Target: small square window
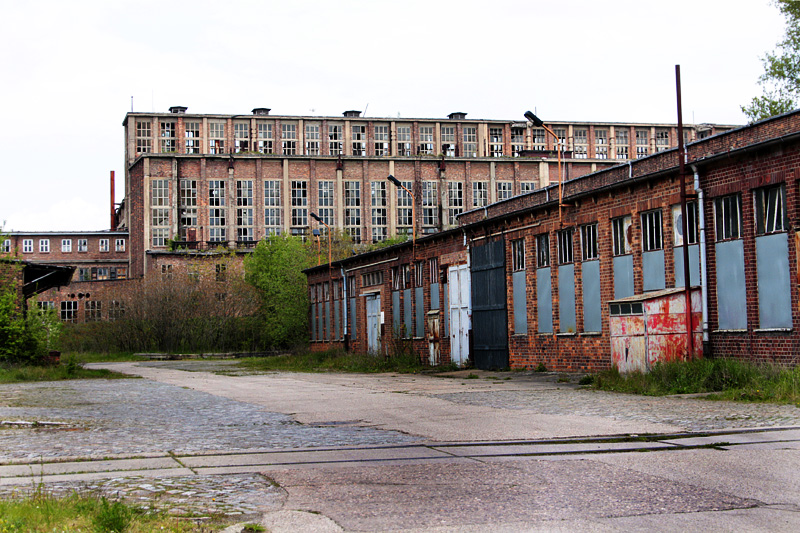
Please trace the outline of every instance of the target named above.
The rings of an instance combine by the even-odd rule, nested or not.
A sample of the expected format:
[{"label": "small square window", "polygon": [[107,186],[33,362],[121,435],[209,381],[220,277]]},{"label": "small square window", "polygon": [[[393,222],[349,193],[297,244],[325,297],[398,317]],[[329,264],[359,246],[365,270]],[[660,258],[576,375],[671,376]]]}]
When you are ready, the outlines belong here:
[{"label": "small square window", "polygon": [[33,239],[24,239],[23,242],[23,253],[33,253]]},{"label": "small square window", "polygon": [[116,239],[115,244],[115,251],[118,252],[124,252],[125,250],[125,239]]},{"label": "small square window", "polygon": [[72,252],[72,240],[70,239],[62,239],[61,244],[61,249],[62,253],[68,253]]},{"label": "small square window", "polygon": [[108,252],[109,250],[109,239],[100,239],[99,242],[99,251],[102,252]]},{"label": "small square window", "polygon": [[50,251],[50,240],[48,239],[40,239],[39,242],[39,252],[42,253],[49,253]]},{"label": "small square window", "polygon": [[88,250],[88,240],[86,239],[80,239],[78,240],[77,251],[80,252],[87,252]]}]

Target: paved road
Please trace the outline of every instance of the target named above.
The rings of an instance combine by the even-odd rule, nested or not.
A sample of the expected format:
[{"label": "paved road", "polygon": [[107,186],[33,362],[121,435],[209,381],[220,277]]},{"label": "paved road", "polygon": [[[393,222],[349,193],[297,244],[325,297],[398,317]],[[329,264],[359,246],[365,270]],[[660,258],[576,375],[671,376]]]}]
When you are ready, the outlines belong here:
[{"label": "paved road", "polygon": [[800,429],[798,407],[736,404],[689,398],[646,398],[588,391],[556,382],[555,376],[480,373],[480,379],[377,375],[281,374],[226,376],[185,370],[218,370],[219,363],[112,363],[107,367],[147,378],[138,380],[84,381],[0,386],[0,421],[14,422],[0,426],[0,494],[8,495],[37,480],[58,492],[84,487],[126,497],[176,513],[223,513],[261,519],[274,531],[373,531],[668,530],[743,529],[757,531],[797,531],[800,527]]}]

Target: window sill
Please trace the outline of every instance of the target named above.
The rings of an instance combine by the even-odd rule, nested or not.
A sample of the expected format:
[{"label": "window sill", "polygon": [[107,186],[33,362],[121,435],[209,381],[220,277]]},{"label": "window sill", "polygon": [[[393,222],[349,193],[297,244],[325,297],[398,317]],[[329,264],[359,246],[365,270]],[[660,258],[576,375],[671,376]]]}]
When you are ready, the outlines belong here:
[{"label": "window sill", "polygon": [[765,328],[763,329],[756,329],[755,328],[754,333],[789,333],[793,332],[793,328]]},{"label": "window sill", "polygon": [[746,329],[722,329],[718,330],[713,330],[712,333],[717,334],[719,333],[724,334],[739,334],[746,333],[749,331]]},{"label": "window sill", "polygon": [[579,336],[583,336],[596,337],[602,336],[602,332],[583,332],[579,334]]},{"label": "window sill", "polygon": [[577,332],[560,332],[556,334],[556,335],[560,337],[573,337],[578,335]]}]

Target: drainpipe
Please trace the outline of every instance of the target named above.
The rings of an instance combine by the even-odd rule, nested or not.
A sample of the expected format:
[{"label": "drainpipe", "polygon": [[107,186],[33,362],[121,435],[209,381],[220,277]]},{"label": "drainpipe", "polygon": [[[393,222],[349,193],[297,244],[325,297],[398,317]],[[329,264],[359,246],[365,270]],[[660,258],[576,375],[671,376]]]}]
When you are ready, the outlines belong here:
[{"label": "drainpipe", "polygon": [[344,336],[344,348],[345,352],[349,351],[349,340],[348,317],[348,311],[349,303],[347,291],[347,279],[345,271],[343,267],[344,266],[340,266],[340,270],[342,278],[343,288],[343,314]]},{"label": "drainpipe", "polygon": [[693,172],[694,182],[694,189],[698,196],[698,208],[700,248],[701,278],[702,325],[704,347],[702,352],[707,353],[707,346],[709,342],[708,301],[707,266],[706,239],[706,234],[704,208],[704,193],[700,186],[699,172],[696,165],[689,165]]}]

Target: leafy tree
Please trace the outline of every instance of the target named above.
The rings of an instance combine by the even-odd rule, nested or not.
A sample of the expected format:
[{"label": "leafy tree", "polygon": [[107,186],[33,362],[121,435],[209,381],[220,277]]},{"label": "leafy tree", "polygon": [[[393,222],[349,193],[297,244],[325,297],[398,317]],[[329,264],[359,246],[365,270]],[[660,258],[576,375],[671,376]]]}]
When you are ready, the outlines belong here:
[{"label": "leafy tree", "polygon": [[742,110],[752,122],[787,112],[795,108],[800,97],[800,3],[795,0],[774,0],[777,6],[786,19],[786,33],[782,41],[778,43],[776,51],[767,54],[762,60],[766,71],[759,77],[759,83],[762,87],[764,94],[753,98],[749,105],[741,106]]},{"label": "leafy tree", "polygon": [[316,244],[313,250],[310,244],[304,243],[298,236],[276,235],[259,242],[252,254],[245,258],[245,279],[260,292],[262,299],[262,316],[269,344],[275,347],[291,347],[305,342],[308,334],[308,298],[306,277],[302,271],[316,264]]}]

